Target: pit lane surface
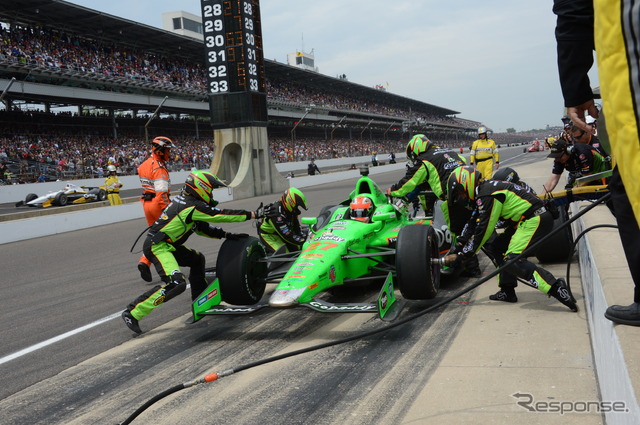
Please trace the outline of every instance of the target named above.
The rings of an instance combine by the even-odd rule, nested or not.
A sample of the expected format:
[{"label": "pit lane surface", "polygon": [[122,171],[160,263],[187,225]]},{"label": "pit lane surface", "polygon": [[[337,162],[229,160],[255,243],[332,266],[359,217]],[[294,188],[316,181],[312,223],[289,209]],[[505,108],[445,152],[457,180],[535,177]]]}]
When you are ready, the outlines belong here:
[{"label": "pit lane surface", "polygon": [[[0,373],[3,377],[0,405],[4,423],[119,423],[150,398],[177,384],[276,355],[379,327],[383,323],[366,314],[327,315],[300,309],[278,311],[268,310],[252,316],[208,317],[193,325],[183,324],[189,316],[189,298],[186,294],[161,307],[140,323],[146,333],[135,339],[118,316],[127,303],[149,287],[139,279],[136,267],[138,255],[127,252],[136,236],[146,227],[142,219],[1,246],[0,264],[4,273],[0,315],[3,325],[0,353]],[[464,298],[399,328],[361,340],[261,366],[212,383],[181,391],[152,407],[133,423],[316,423],[398,423],[437,365],[466,315]],[[318,187],[304,188],[311,207],[308,215],[317,214],[323,206],[342,201],[352,189],[355,179]],[[444,286],[437,300],[409,303],[403,315],[418,311],[465,286],[468,282],[461,280]],[[220,243],[193,236],[187,245],[202,251],[213,264]],[[224,207],[254,209],[260,201],[272,201],[274,196],[225,203]],[[400,178],[401,171],[374,177],[383,189]],[[223,225],[227,231],[256,233],[249,223]],[[44,342],[91,324],[95,326],[38,348]],[[357,292],[349,297],[371,297],[371,293]]]}]

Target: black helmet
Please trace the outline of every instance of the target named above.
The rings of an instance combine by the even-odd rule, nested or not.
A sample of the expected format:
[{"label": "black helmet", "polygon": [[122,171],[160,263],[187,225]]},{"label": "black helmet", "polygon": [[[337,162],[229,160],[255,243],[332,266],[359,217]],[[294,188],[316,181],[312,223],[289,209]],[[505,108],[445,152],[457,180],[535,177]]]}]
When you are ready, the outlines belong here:
[{"label": "black helmet", "polygon": [[500,169],[494,173],[492,179],[495,180],[499,180],[508,182],[516,184],[520,182],[519,177],[516,171],[509,167],[500,168]]}]

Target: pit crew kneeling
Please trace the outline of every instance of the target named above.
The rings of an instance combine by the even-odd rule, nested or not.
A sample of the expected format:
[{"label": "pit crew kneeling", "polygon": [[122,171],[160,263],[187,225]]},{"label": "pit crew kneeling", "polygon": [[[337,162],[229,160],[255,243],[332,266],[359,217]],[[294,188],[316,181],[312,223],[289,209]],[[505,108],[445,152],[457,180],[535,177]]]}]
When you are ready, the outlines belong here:
[{"label": "pit crew kneeling", "polygon": [[307,238],[307,233],[301,226],[298,218],[301,213],[300,208],[307,210],[306,196],[298,189],[293,187],[286,190],[278,201],[264,207],[264,220],[259,224],[258,231],[258,236],[260,240],[269,254],[273,254],[284,246],[287,252],[299,251]]},{"label": "pit crew kneeling", "polygon": [[[484,245],[492,234],[499,219],[510,220],[518,225],[510,240],[504,256],[505,263],[523,252],[532,244],[550,232],[553,227],[554,217],[544,206],[542,200],[516,185],[502,181],[491,180],[483,181],[480,173],[471,167],[460,167],[453,172],[449,178],[447,187],[448,193],[448,201],[456,205],[465,205],[473,210],[472,216],[458,239],[458,243],[444,259],[445,265],[457,265],[463,258],[474,254]],[[518,277],[523,279],[527,284],[556,299],[576,313],[578,308],[569,288],[563,279],[557,279],[549,272],[524,258],[520,259],[501,270],[498,278],[500,289],[496,294],[490,296],[490,299],[514,303],[518,301],[515,291]]]},{"label": "pit crew kneeling", "polygon": [[255,211],[218,209],[212,195],[212,189],[227,186],[211,173],[204,171],[194,171],[187,178],[181,194],[173,199],[157,220],[150,228],[143,246],[144,255],[153,262],[160,277],[165,284],[156,286],[138,297],[128,305],[122,316],[125,323],[130,329],[138,334],[142,333],[138,322],[157,307],[185,291],[187,284],[179,266],[190,266],[189,281],[191,285],[191,294],[193,300],[206,288],[205,271],[205,258],[203,254],[183,245],[192,233],[212,238],[241,238],[249,235],[229,233],[218,227],[209,226],[208,222],[240,222],[263,216],[262,205]]}]

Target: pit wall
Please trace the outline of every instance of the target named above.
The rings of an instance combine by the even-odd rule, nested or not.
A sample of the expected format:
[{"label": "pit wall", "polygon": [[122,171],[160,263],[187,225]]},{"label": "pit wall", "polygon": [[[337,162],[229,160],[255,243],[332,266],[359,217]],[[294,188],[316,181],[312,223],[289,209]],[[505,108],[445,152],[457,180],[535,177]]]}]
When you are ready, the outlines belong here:
[{"label": "pit wall", "polygon": [[[38,216],[32,216],[38,212],[55,212],[41,209],[22,208],[24,218],[0,222],[0,244],[13,242],[120,222],[144,217],[143,210],[140,204],[135,202],[126,202],[122,205],[100,207]],[[327,172],[313,176],[296,177],[288,180],[290,185],[299,188],[324,184],[330,182],[359,177],[359,169],[339,172]],[[0,190],[18,188],[23,199],[29,193],[45,194],[48,190],[39,190],[47,185],[53,185],[51,190],[60,190],[62,182],[23,185],[2,186]],[[213,191],[213,197],[221,203],[234,200],[233,188],[221,188]],[[370,175],[406,168],[404,163],[398,163],[370,168]],[[121,178],[125,188],[138,187],[139,183],[137,176],[127,176]],[[184,181],[190,172],[189,171],[171,173],[172,182]],[[79,185],[94,186],[103,179],[73,181]],[[349,163],[354,163],[354,159],[350,158]],[[51,208],[70,208],[74,207],[53,207]],[[319,168],[322,161],[317,161]],[[96,206],[91,203],[86,206]],[[334,160],[325,160],[329,163]]]}]

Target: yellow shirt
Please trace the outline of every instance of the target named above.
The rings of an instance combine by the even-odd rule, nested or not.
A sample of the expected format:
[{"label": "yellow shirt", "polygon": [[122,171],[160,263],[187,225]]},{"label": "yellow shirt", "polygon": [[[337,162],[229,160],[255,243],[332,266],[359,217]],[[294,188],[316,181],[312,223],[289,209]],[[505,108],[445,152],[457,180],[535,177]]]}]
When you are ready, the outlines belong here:
[{"label": "yellow shirt", "polygon": [[470,163],[472,164],[492,158],[497,164],[499,161],[499,154],[496,145],[495,141],[491,139],[478,139],[473,142],[470,154]]},{"label": "yellow shirt", "polygon": [[117,176],[113,175],[114,176],[110,175],[106,177],[105,182],[106,189],[108,193],[119,193],[120,188],[122,185],[119,181]]}]

